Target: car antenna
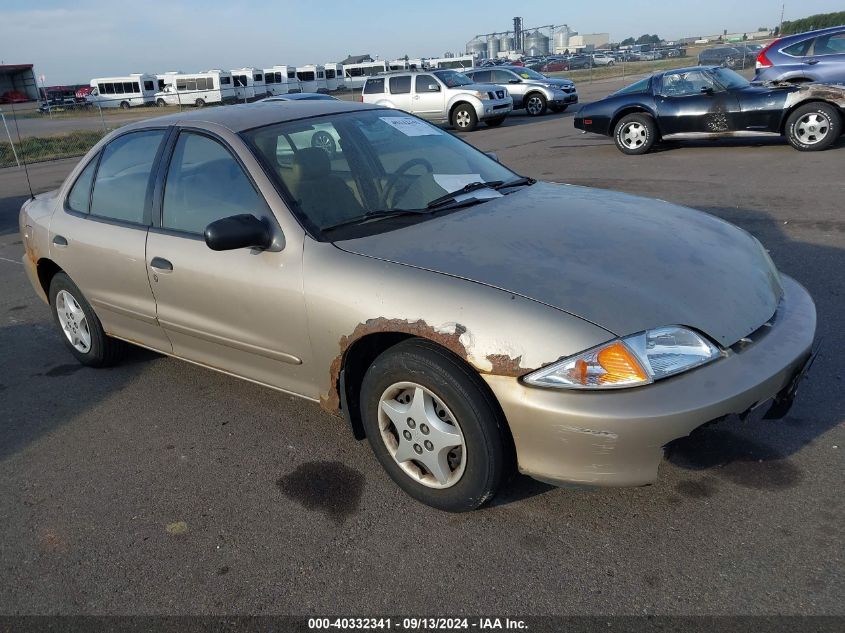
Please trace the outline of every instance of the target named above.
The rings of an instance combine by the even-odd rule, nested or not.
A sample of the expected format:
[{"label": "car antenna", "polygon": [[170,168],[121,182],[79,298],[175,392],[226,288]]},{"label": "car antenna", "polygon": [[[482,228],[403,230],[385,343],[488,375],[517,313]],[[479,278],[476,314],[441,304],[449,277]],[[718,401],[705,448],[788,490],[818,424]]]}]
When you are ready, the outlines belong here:
[{"label": "car antenna", "polygon": [[20,135],[17,118],[13,101],[10,105],[15,126],[18,143],[18,147],[20,148],[20,158],[23,164],[26,179],[30,195],[30,200],[35,198],[32,188],[31,182],[29,177],[27,163],[26,164],[25,154]]}]

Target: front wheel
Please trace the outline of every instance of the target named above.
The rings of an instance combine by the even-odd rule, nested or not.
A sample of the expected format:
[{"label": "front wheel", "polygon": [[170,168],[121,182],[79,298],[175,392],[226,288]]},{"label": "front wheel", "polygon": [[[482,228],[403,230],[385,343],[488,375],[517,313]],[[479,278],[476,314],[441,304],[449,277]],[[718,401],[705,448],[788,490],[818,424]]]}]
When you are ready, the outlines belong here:
[{"label": "front wheel", "polygon": [[51,281],[49,291],[50,304],[55,322],[63,333],[65,342],[71,352],[81,364],[96,367],[108,366],[117,362],[122,356],[126,347],[125,343],[108,336],[103,329],[101,323],[81,291],[65,273],[59,271]]},{"label": "front wheel", "polygon": [[798,107],[789,117],[786,124],[786,136],[792,146],[801,151],[820,151],[828,148],[835,142],[842,132],[840,115],[833,106],[826,103],[817,102]]},{"label": "front wheel", "polygon": [[527,114],[530,116],[541,116],[547,111],[547,101],[544,95],[537,93],[531,93],[526,98],[525,106]]},{"label": "front wheel", "polygon": [[475,129],[477,125],[477,116],[474,108],[468,104],[460,104],[454,111],[452,117],[452,125],[460,131],[468,132]]},{"label": "front wheel", "polygon": [[166,102],[162,98],[158,98],[156,102],[157,107],[164,107],[166,106]]},{"label": "front wheel", "polygon": [[361,391],[361,412],[368,440],[378,460],[392,478],[406,493],[425,504],[445,511],[458,512],[473,510],[492,498],[508,470],[512,460],[505,441],[504,421],[477,375],[449,352],[427,341],[411,339],[388,349],[375,360],[365,374]]},{"label": "front wheel", "polygon": [[656,127],[653,118],[646,114],[634,113],[622,117],[614,128],[614,140],[618,149],[627,155],[638,155],[647,153],[653,145],[656,139]]},{"label": "front wheel", "polygon": [[205,102],[203,99],[199,98],[195,100],[195,107],[200,108],[204,107],[205,106]]},{"label": "front wheel", "polygon": [[130,108],[130,104],[126,101],[124,101],[120,103],[120,108],[123,109],[127,110]]},{"label": "front wheel", "polygon": [[496,117],[498,118],[489,119],[485,121],[485,124],[489,127],[496,127],[501,125],[504,121],[506,117]]}]

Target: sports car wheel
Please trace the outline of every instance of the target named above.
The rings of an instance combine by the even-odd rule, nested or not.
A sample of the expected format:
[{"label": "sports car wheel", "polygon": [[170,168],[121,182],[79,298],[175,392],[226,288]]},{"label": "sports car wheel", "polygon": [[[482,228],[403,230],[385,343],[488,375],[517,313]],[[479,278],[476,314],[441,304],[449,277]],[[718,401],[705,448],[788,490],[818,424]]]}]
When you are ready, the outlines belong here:
[{"label": "sports car wheel", "polygon": [[614,138],[617,148],[625,154],[638,155],[647,153],[653,145],[656,139],[656,127],[653,118],[649,115],[636,113],[624,116],[617,124],[614,130]]},{"label": "sports car wheel", "polygon": [[368,440],[378,460],[393,480],[407,493],[423,503],[442,510],[457,512],[475,509],[491,498],[510,469],[512,455],[505,440],[504,422],[478,376],[449,352],[426,341],[410,339],[387,350],[376,359],[365,374],[361,390],[361,413]]},{"label": "sports car wheel", "polygon": [[840,116],[834,107],[828,104],[818,102],[799,107],[788,118],[786,126],[786,136],[792,146],[801,151],[819,151],[830,147],[842,133]]}]

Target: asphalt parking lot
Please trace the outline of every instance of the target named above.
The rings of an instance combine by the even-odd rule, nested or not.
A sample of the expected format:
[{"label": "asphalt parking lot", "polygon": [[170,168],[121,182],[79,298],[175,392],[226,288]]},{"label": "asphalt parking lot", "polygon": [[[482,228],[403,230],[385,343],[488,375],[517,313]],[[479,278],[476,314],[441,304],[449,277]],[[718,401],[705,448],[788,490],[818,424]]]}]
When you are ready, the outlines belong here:
[{"label": "asphalt parking lot", "polygon": [[[799,153],[784,143],[711,142],[668,146],[644,157],[624,157],[607,138],[579,134],[568,113],[532,120],[518,114],[498,129],[483,129],[463,137],[524,175],[561,182],[626,191],[696,207],[735,223],[759,237],[781,270],[807,286],[817,304],[822,351],[789,416],[781,421],[727,419],[671,446],[656,485],[632,489],[557,489],[519,477],[481,512],[446,515],[410,500],[383,473],[366,443],[355,441],[342,423],[313,404],[139,349],[114,369],[83,369],[65,349],[46,307],[36,298],[23,274],[16,214],[27,188],[19,170],[0,170],[0,598],[3,614],[432,614],[843,614],[843,457],[845,450],[845,371],[840,355],[845,346],[845,223],[841,212],[845,191],[845,138],[826,153]],[[34,166],[31,173],[36,191],[57,186],[74,163],[70,160]],[[589,100],[616,86],[596,84],[580,90]]]}]

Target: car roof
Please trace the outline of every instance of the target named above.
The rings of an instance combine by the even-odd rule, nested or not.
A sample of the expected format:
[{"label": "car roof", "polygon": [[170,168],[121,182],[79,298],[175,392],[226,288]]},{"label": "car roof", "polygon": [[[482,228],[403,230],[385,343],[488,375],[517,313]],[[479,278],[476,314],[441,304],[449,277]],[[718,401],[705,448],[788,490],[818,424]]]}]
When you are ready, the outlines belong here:
[{"label": "car roof", "polygon": [[145,120],[125,126],[121,130],[141,128],[164,125],[178,125],[183,123],[200,122],[214,123],[237,133],[257,127],[318,116],[363,110],[379,109],[379,106],[350,101],[332,100],[303,100],[288,102],[285,107],[279,107],[278,102],[257,102],[248,104],[208,107]]}]

